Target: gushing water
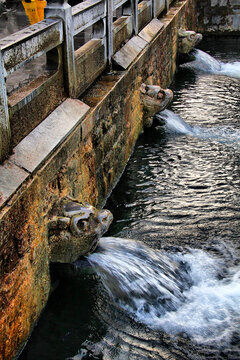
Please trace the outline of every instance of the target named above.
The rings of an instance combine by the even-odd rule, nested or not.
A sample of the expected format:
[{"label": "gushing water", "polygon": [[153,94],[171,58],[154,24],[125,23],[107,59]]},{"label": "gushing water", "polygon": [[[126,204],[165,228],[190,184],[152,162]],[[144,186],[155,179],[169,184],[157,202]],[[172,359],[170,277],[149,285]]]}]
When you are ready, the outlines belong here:
[{"label": "gushing water", "polygon": [[187,134],[192,134],[193,132],[193,128],[184,121],[181,117],[170,110],[166,109],[155,115],[155,118],[163,121],[165,130],[166,130],[171,133],[182,134],[186,135]]},{"label": "gushing water", "polygon": [[207,128],[195,126],[191,126],[184,121],[180,116],[176,114],[172,111],[167,109],[155,115],[157,119],[158,117],[161,121],[163,120],[165,124],[163,126],[167,133],[186,135],[191,135],[196,137],[202,140],[214,140],[220,143],[226,144],[239,147],[240,143],[240,131],[232,126],[214,126],[210,128]]},{"label": "gushing water", "polygon": [[210,73],[218,75],[224,75],[236,78],[240,78],[240,62],[225,63],[217,60],[205,52],[202,51],[198,49],[194,49],[193,52],[194,60],[190,62],[183,65],[181,65],[185,67],[191,69],[195,71],[198,71],[206,73]]},{"label": "gushing water", "polygon": [[239,280],[240,270],[236,267],[226,270],[224,260],[207,254],[202,250],[189,249],[185,252],[169,253],[158,250],[152,250],[145,245],[137,241],[118,238],[101,238],[99,251],[91,255],[87,258],[95,268],[100,276],[104,285],[115,302],[133,318],[155,330],[163,330],[173,336],[183,332],[200,344],[211,344],[217,342],[221,345],[230,341],[232,333],[237,331],[240,318],[240,284]]}]

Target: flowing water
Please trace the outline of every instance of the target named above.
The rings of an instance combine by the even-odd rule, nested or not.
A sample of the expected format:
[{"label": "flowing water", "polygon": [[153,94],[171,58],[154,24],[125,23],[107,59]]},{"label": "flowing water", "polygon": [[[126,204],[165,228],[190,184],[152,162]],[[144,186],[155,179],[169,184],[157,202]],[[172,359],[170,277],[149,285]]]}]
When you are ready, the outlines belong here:
[{"label": "flowing water", "polygon": [[240,62],[237,61],[224,63],[225,62],[219,61],[217,60],[204,51],[197,49],[196,49],[192,51],[192,54],[195,58],[195,60],[186,64],[182,66],[188,68],[191,70],[199,72],[221,75],[232,76],[230,77],[240,78]]},{"label": "flowing water", "polygon": [[[181,66],[172,85],[175,96],[171,109],[156,115],[156,126],[159,116],[165,124],[148,130],[140,138],[123,176],[106,205],[113,213],[115,220],[107,236],[101,239],[97,251],[86,259],[67,266],[53,266],[52,277],[61,277],[60,284],[52,296],[23,354],[20,359],[102,359],[106,360],[145,359],[216,359],[240,359],[240,293],[239,234],[240,209],[239,202],[240,177],[240,79],[236,74],[240,45],[234,38],[218,45],[216,41],[205,42],[206,49],[210,50],[215,59],[206,54],[197,68],[194,64]],[[235,68],[234,76],[219,69],[230,68],[232,63]],[[209,62],[220,66],[218,70],[208,67]]]}]

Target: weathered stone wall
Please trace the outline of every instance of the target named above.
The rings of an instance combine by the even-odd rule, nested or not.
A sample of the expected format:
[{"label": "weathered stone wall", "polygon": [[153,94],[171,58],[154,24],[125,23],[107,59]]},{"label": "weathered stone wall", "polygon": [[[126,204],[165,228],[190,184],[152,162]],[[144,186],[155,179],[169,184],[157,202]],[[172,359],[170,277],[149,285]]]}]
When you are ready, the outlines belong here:
[{"label": "weathered stone wall", "polygon": [[221,35],[226,34],[240,34],[240,0],[197,0],[198,24],[198,31],[202,33],[211,34],[217,34]]},{"label": "weathered stone wall", "polygon": [[[79,200],[87,201],[96,206],[102,206],[119,178],[133,149],[135,143],[142,129],[143,111],[139,88],[142,83],[159,84],[163,87],[169,86],[176,68],[177,34],[178,28],[182,27],[194,29],[196,20],[195,15],[195,0],[183,0],[174,4],[166,16],[160,19],[165,25],[159,33],[127,70],[103,76],[86,93],[81,100],[90,106],[90,110],[87,116],[68,136],[61,145],[51,155],[46,162],[31,173],[27,175],[25,180],[12,197],[2,207],[0,218],[0,359],[12,359],[17,353],[29,335],[36,321],[47,302],[50,289],[47,226],[49,213],[54,203],[64,196],[69,195]],[[13,171],[14,163],[9,160],[9,171]]]}]

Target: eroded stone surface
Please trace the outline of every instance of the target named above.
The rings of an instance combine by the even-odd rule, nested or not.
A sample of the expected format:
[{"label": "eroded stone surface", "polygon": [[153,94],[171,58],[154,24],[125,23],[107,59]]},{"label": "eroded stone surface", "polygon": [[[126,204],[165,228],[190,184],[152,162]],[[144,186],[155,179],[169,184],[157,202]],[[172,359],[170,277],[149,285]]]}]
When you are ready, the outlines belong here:
[{"label": "eroded stone surface", "polygon": [[197,0],[198,18],[198,29],[203,33],[220,35],[227,34],[240,35],[240,4],[239,0]]}]

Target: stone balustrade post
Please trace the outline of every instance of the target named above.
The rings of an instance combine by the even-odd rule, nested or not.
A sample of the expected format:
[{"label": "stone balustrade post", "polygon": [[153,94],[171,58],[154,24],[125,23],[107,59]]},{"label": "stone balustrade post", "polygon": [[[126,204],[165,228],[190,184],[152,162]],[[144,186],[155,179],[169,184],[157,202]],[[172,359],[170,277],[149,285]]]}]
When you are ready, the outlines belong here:
[{"label": "stone balustrade post", "polygon": [[138,16],[138,0],[131,0],[132,13],[133,19],[133,25],[134,33],[137,35],[139,31]]},{"label": "stone balustrade post", "polygon": [[156,16],[156,0],[152,0],[152,18],[155,18]]},{"label": "stone balustrade post", "polygon": [[11,149],[11,134],[9,116],[8,107],[7,94],[4,73],[4,67],[3,60],[1,52],[1,48],[0,50],[0,163],[2,163],[10,153]]},{"label": "stone balustrade post", "polygon": [[45,17],[47,18],[51,17],[52,18],[62,18],[64,25],[64,34],[63,55],[64,69],[64,73],[66,80],[66,85],[69,96],[73,98],[76,97],[76,74],[75,61],[74,44],[73,35],[74,33],[72,17],[72,10],[71,6],[67,2],[67,0],[48,0],[47,5],[45,9]]},{"label": "stone balustrade post", "polygon": [[168,13],[169,9],[169,0],[165,0],[165,9]]},{"label": "stone balustrade post", "polygon": [[111,66],[111,60],[113,53],[113,0],[104,0],[106,1],[106,5],[107,23],[107,46],[108,52],[107,50],[108,56],[108,61]]}]

